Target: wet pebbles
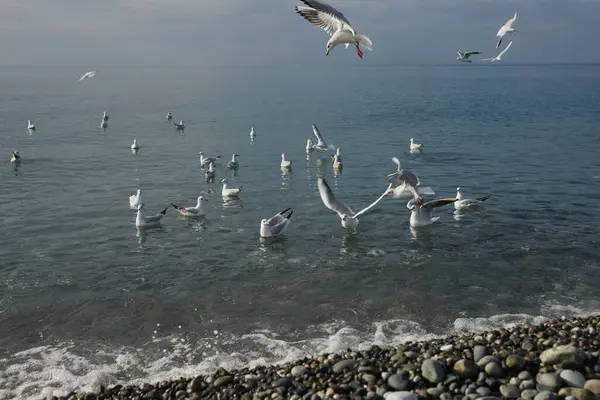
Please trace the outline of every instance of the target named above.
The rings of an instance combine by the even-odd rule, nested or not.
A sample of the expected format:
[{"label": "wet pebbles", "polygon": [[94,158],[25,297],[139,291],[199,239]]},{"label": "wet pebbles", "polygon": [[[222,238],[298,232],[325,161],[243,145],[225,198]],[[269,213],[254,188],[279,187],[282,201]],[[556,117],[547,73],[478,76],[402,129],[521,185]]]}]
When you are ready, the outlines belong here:
[{"label": "wet pebbles", "polygon": [[257,367],[231,371],[220,369],[211,375],[133,386],[117,385],[109,388],[99,385],[90,393],[73,393],[60,399],[70,400],[133,399],[179,400],[188,399],[238,399],[243,400],[266,399],[316,400],[321,399],[366,399],[405,400],[428,399],[479,399],[576,400],[600,400],[600,337],[600,315],[591,317],[554,320],[541,325],[520,325],[515,327],[422,342],[408,342],[392,348],[383,349],[375,346],[363,351],[348,350],[339,354],[324,354],[281,365]]}]

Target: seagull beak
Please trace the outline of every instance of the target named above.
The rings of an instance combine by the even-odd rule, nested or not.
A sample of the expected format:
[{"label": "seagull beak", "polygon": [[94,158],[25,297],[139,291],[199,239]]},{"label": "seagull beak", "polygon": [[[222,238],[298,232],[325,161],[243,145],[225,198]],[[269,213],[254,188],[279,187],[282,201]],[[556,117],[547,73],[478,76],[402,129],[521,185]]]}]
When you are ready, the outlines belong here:
[{"label": "seagull beak", "polygon": [[326,56],[328,56],[330,51],[330,49],[327,49],[326,52]]}]

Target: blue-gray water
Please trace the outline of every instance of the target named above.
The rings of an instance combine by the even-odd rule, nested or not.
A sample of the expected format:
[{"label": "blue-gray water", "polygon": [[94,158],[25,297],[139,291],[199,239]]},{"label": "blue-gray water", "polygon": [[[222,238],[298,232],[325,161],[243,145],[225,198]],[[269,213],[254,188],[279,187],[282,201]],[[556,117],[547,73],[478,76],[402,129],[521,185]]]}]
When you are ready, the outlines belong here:
[{"label": "blue-gray water", "polygon": [[[525,320],[538,316],[566,315],[599,309],[600,141],[599,137],[600,69],[595,66],[497,66],[412,67],[210,68],[100,68],[95,78],[74,84],[85,69],[0,68],[0,219],[0,371],[0,398],[41,396],[95,383],[134,382],[201,373],[221,365],[228,367],[282,360],[316,352],[342,349]],[[316,187],[316,174],[323,173],[339,196],[357,210],[371,203],[387,186],[386,174],[395,171],[390,158],[396,155],[441,197],[453,196],[458,185],[470,195],[493,194],[483,212],[455,218],[452,207],[438,209],[440,221],[413,234],[405,201],[387,198],[361,218],[358,235],[346,235],[336,214],[323,206]],[[149,212],[160,212],[169,202],[193,205],[198,194],[208,198],[206,223],[187,222],[171,208],[160,228],[138,235],[127,196],[142,187]],[[226,207],[220,197],[220,184],[204,184],[197,153],[202,150],[208,155],[240,153],[240,169],[230,184],[245,186],[240,202]],[[334,177],[329,159],[318,168],[315,154],[307,161],[304,148],[314,122],[329,142],[341,148],[345,161],[342,175]],[[283,240],[265,243],[258,238],[259,221],[287,207],[293,207],[292,225]],[[178,133],[164,117],[167,111],[186,122],[185,134]],[[283,177],[278,164],[283,151],[293,162],[293,174]],[[17,169],[8,162],[11,149],[19,150],[24,161]],[[422,154],[409,154],[409,137],[426,146]],[[98,127],[104,110],[111,116],[106,132]],[[142,147],[134,156],[128,148],[135,137]],[[35,133],[26,132],[28,118],[38,126]],[[258,133],[253,145],[248,137],[251,125]],[[217,181],[224,177],[223,163],[217,168]]]}]

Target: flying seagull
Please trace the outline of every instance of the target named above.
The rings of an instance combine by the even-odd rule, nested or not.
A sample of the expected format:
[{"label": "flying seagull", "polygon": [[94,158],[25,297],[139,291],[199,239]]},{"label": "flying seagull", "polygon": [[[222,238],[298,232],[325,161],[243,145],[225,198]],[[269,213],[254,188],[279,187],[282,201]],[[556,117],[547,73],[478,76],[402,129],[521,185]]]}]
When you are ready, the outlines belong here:
[{"label": "flying seagull", "polygon": [[346,49],[351,44],[355,45],[357,51],[357,55],[362,59],[363,55],[360,45],[369,50],[372,50],[372,41],[366,36],[361,34],[351,26],[351,24],[343,14],[334,8],[320,1],[314,0],[299,0],[305,5],[295,6],[296,12],[314,25],[325,30],[331,37],[327,42],[325,55],[329,55],[330,51],[336,46],[340,44],[345,44]]},{"label": "flying seagull", "polygon": [[500,38],[498,42],[497,43],[496,48],[500,48],[499,47],[505,35],[509,34],[510,33],[516,32],[516,30],[512,28],[512,26],[515,21],[517,17],[517,13],[515,13],[513,17],[506,22],[498,31],[496,36]]},{"label": "flying seagull", "polygon": [[95,76],[96,72],[97,71],[90,71],[88,72],[87,72],[82,76],[81,77],[77,82],[79,82],[87,78],[91,78]]},{"label": "flying seagull", "polygon": [[466,52],[457,52],[458,55],[457,60],[461,62],[473,62],[468,58],[472,55],[477,55],[482,53],[478,51],[468,51]]},{"label": "flying seagull", "polygon": [[493,62],[500,61],[503,54],[511,47],[512,43],[512,40],[503,51],[499,53],[496,57],[483,59],[480,61],[488,61]]}]

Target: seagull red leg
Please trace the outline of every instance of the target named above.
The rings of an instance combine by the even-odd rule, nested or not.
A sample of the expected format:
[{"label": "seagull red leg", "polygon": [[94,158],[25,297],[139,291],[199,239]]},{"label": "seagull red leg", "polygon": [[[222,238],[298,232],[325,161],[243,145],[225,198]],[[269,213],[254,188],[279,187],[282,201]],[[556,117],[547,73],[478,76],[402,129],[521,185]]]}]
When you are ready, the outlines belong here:
[{"label": "seagull red leg", "polygon": [[357,50],[357,54],[362,60],[363,58],[363,53],[359,46],[358,42],[355,43],[355,45]]}]

